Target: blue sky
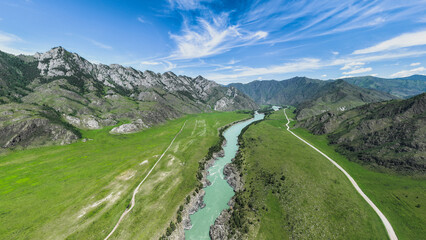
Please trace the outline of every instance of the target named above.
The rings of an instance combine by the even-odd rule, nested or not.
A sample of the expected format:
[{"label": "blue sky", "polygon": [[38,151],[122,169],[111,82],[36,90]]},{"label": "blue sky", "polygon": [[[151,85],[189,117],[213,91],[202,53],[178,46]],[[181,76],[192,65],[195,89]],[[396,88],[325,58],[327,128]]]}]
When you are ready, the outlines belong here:
[{"label": "blue sky", "polygon": [[209,79],[225,84],[232,82],[247,82],[259,79],[284,79],[296,76],[304,76],[321,79],[332,79],[350,76],[372,75],[382,77],[402,77],[414,74],[426,74],[426,0],[384,0],[380,1],[324,0],[261,1],[255,0],[224,1],[206,0],[142,0],[136,1],[112,0],[0,0],[0,50],[15,54],[29,54],[46,51],[55,46],[61,46],[84,57],[92,62],[109,64],[117,63],[143,70],[149,69],[157,72],[172,71],[178,74],[192,76],[202,75]]}]

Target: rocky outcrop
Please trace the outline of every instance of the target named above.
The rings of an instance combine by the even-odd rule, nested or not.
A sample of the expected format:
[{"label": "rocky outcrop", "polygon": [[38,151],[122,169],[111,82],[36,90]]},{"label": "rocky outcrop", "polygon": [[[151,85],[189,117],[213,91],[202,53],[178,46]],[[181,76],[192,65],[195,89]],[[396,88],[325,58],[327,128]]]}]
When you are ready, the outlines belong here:
[{"label": "rocky outcrop", "polygon": [[228,224],[231,217],[231,211],[232,210],[228,209],[227,210],[223,210],[219,216],[215,221],[214,225],[211,226],[209,231],[209,235],[211,239],[212,240],[226,240],[230,239],[228,238],[230,231],[229,224]]},{"label": "rocky outcrop", "polygon": [[27,147],[36,143],[39,145],[49,145],[55,143],[57,143],[61,145],[68,144],[78,139],[77,135],[71,131],[58,124],[53,124],[47,119],[37,118],[39,119],[30,119],[11,124],[7,126],[0,129],[0,143],[1,147],[6,148],[23,147]]},{"label": "rocky outcrop", "polygon": [[69,52],[60,46],[43,53],[38,53],[33,56],[16,56],[0,52],[0,70],[3,74],[0,81],[0,104],[13,102],[39,106],[47,107],[60,114],[64,121],[79,129],[100,129],[107,126],[113,126],[120,122],[127,122],[113,129],[110,133],[117,134],[132,133],[186,114],[214,111],[231,111],[241,109],[254,109],[258,106],[249,98],[234,88],[228,88],[199,76],[194,78],[177,75],[172,72],[156,73],[147,70],[143,72],[116,64],[107,65],[101,64],[93,64],[77,54]]},{"label": "rocky outcrop", "polygon": [[223,172],[224,173],[225,179],[235,192],[240,191],[243,189],[243,185],[242,180],[240,174],[238,170],[233,163],[229,163],[225,165]]},{"label": "rocky outcrop", "polygon": [[182,220],[181,222],[176,224],[176,228],[173,232],[169,237],[169,239],[178,240],[183,240],[185,239],[185,235],[184,231],[192,228],[191,219],[190,221],[190,216],[200,209],[205,207],[205,202],[204,204],[203,200],[205,193],[205,192],[202,188],[198,193],[191,197],[190,201],[184,206],[181,216],[182,216]]},{"label": "rocky outcrop", "polygon": [[205,103],[212,109],[220,111],[227,111],[239,109],[254,109],[258,107],[252,100],[234,88],[227,88],[206,79],[200,76],[193,78],[185,76],[178,76],[171,72],[166,72],[162,74],[156,73],[149,71],[142,72],[130,67],[126,67],[116,64],[112,64],[108,66],[103,64],[93,64],[75,53],[71,53],[60,47],[56,47],[47,52],[34,54],[34,58],[38,60],[38,68],[42,76],[49,77],[62,77],[83,76],[89,79],[93,79],[109,87],[119,87],[127,90],[131,93],[136,91],[138,94],[132,94],[136,99],[143,100],[157,100],[162,97],[158,93],[145,90],[158,88],[180,95],[198,104]]},{"label": "rocky outcrop", "polygon": [[347,156],[350,160],[362,163],[379,169],[386,168],[386,172],[390,169],[403,174],[426,174],[426,168],[426,123],[426,93],[424,93],[409,99],[403,100],[394,100],[385,102],[369,104],[348,110],[337,114],[327,112],[318,116],[313,117],[301,122],[297,125],[306,128],[315,134],[327,134],[331,143],[336,145],[336,149],[341,153]]},{"label": "rocky outcrop", "polygon": [[123,124],[117,127],[113,128],[110,132],[112,134],[125,134],[134,133],[140,131],[141,129],[148,128],[148,125],[145,124],[142,119],[139,119],[135,121],[135,122],[127,124]]}]

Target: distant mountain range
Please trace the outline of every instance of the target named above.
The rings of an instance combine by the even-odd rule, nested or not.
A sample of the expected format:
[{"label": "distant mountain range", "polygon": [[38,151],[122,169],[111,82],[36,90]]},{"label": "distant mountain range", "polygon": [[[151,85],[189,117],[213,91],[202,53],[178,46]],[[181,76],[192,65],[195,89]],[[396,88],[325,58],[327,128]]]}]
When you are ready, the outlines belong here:
[{"label": "distant mountain range", "polygon": [[236,88],[248,95],[258,104],[285,105],[298,106],[297,119],[302,119],[329,111],[336,112],[345,110],[368,103],[389,100],[397,97],[386,93],[370,89],[362,88],[348,83],[343,80],[330,81],[326,81],[311,79],[304,77],[297,77],[286,80],[280,81],[271,80],[267,81],[255,81],[245,84],[238,83],[227,85]]},{"label": "distant mountain range", "polygon": [[298,125],[307,128],[315,134],[327,134],[332,144],[337,145],[337,150],[346,155],[349,159],[378,167],[383,167],[393,169],[399,172],[408,173],[426,173],[426,93],[404,100],[395,100],[364,105],[338,114],[329,112],[304,120]]},{"label": "distant mountain range", "polygon": [[344,81],[357,86],[365,88],[372,89],[388,93],[400,98],[406,98],[420,94],[426,91],[426,76],[422,75],[413,75],[408,77],[402,78],[388,79],[369,76],[346,78],[345,77]]},{"label": "distant mountain range", "polygon": [[232,87],[225,87],[199,76],[195,78],[184,76],[178,76],[171,72],[160,74],[149,71],[142,72],[129,67],[114,64],[110,65],[96,64],[91,63],[75,53],[71,53],[61,47],[56,47],[44,53],[38,53],[33,56],[15,56],[0,51],[0,146],[5,147],[27,146],[31,144],[40,145],[47,145],[53,143],[68,143],[80,137],[76,128],[87,129],[95,129],[127,122],[121,126],[113,129],[111,133],[125,133],[134,132],[161,122],[189,113],[195,113],[213,111],[230,111],[240,109],[257,109],[257,104],[244,94]]}]

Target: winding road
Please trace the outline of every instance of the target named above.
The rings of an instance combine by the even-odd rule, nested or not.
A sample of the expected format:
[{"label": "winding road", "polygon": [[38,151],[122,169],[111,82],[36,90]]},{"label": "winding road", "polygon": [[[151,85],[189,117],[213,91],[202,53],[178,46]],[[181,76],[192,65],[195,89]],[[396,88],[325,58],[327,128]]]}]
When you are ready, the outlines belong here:
[{"label": "winding road", "polygon": [[175,140],[185,127],[187,121],[185,121],[180,130],[175,136],[172,140],[169,145],[158,159],[154,165],[143,179],[135,189],[133,192],[133,195],[130,203],[130,207],[126,208],[126,209],[121,216],[116,224],[112,230],[104,240],[108,240],[113,234],[119,226],[122,221],[127,214],[132,210],[135,205],[135,199],[136,195],[138,192],[140,187],[148,177],[154,169],[159,162],[170,148],[171,147]]},{"label": "winding road", "polygon": [[384,225],[387,231],[388,235],[391,240],[396,240],[398,239],[393,229],[393,228],[388,220],[384,215],[377,207],[368,197],[361,189],[356,182],[342,167],[329,157],[318,149],[297,135],[291,131],[289,125],[290,121],[286,113],[285,109],[284,108],[284,113],[287,120],[288,121],[286,125],[287,129],[288,133],[289,132],[303,142],[318,152],[326,158],[332,163],[342,172],[343,172],[357,191],[364,199],[374,210],[380,218]]}]

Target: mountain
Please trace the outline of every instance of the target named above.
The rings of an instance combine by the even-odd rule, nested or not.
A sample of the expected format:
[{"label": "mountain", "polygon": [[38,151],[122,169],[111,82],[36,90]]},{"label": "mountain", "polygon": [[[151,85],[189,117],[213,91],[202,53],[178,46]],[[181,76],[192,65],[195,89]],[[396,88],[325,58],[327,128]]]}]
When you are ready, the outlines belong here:
[{"label": "mountain", "polygon": [[307,100],[310,100],[321,87],[326,85],[327,82],[319,80],[311,79],[304,77],[295,77],[290,79],[281,81],[272,80],[254,81],[246,84],[238,83],[233,83],[228,85],[236,88],[243,92],[252,98],[256,103],[268,105],[268,104],[275,105],[297,105]]},{"label": "mountain", "polygon": [[391,94],[400,98],[405,98],[416,95],[426,92],[426,76],[422,75],[414,75],[408,77],[402,78],[388,79],[369,76],[346,78],[345,77],[344,81],[357,86],[365,88],[372,89],[384,92]]},{"label": "mountain", "polygon": [[297,77],[286,80],[280,81],[269,80],[271,81],[256,81],[245,84],[238,83],[228,85],[236,88],[248,95],[258,104],[287,105],[293,105],[298,107],[297,118],[302,119],[328,111],[340,111],[368,103],[389,100],[395,97],[388,94],[368,89],[361,88],[347,83],[342,80],[332,81],[326,81],[311,79],[304,77]]},{"label": "mountain", "polygon": [[[233,87],[225,87],[199,76],[195,78],[184,76],[177,76],[172,71],[161,74],[148,71],[142,72],[132,68],[115,64],[109,65],[91,63],[75,53],[71,53],[61,47],[56,47],[44,53],[38,53],[33,56],[16,56],[0,52],[0,132],[2,136],[0,140],[0,145],[4,147],[13,146],[26,146],[32,142],[44,145],[50,142],[58,142],[59,134],[63,138],[60,143],[68,143],[79,137],[77,129],[95,129],[127,122],[119,127],[113,129],[111,133],[126,133],[136,131],[188,113],[194,113],[214,111],[231,111],[239,109],[256,109],[257,105],[248,97]],[[31,129],[47,128],[44,131]]]},{"label": "mountain", "polygon": [[351,160],[379,167],[392,169],[398,172],[426,174],[426,93],[422,94],[405,100],[393,100],[384,102],[368,104],[336,114],[328,112],[302,121],[299,125],[308,129],[315,134],[327,134],[331,143],[336,145],[339,152],[343,153]]},{"label": "mountain", "polygon": [[303,119],[320,114],[327,111],[334,112],[334,113],[339,112],[369,103],[389,100],[395,98],[391,95],[374,90],[361,88],[350,84],[342,80],[337,80],[335,81],[330,81],[325,85],[320,88],[312,95],[310,99],[303,102],[297,105],[297,113],[296,117],[298,120]]}]

